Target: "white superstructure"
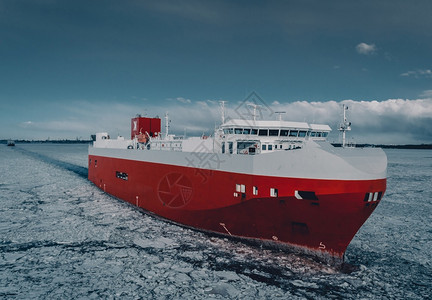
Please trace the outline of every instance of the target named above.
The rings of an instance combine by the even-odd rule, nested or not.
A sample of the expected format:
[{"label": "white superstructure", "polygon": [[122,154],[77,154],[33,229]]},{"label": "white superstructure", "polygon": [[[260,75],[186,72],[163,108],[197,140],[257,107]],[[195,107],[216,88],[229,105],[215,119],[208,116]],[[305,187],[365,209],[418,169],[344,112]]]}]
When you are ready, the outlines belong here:
[{"label": "white superstructure", "polygon": [[122,137],[115,139],[110,139],[107,133],[97,133],[94,147],[107,148],[123,148],[149,150],[156,150],[190,152],[201,152],[229,154],[254,155],[268,153],[276,151],[292,150],[302,148],[306,141],[325,141],[331,129],[328,125],[318,124],[310,124],[303,122],[291,122],[279,120],[271,121],[237,119],[233,119],[226,122],[219,127],[212,136],[191,137],[187,138],[168,134],[163,135],[159,134],[155,137],[146,136],[144,142],[137,137],[131,140],[126,140]]}]

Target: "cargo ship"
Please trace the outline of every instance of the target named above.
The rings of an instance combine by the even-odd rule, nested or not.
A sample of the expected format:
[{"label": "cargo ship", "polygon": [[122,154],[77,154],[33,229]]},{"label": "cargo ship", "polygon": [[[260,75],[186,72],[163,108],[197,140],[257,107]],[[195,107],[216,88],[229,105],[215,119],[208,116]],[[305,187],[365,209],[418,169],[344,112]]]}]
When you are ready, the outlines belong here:
[{"label": "cargo ship", "polygon": [[327,139],[331,129],[328,125],[285,121],[280,118],[275,120],[258,120],[255,111],[250,118],[226,119],[223,112],[221,123],[210,136],[187,137],[170,134],[168,115],[164,116],[165,130],[161,132],[162,122],[160,117],[150,118],[138,115],[131,120],[131,139],[122,137],[112,138],[106,133],[97,133],[88,154],[88,179],[105,192],[153,214],[180,225],[203,231],[294,249],[321,257],[342,260],[347,247],[354,236],[380,202],[386,189],[387,157],[381,148],[358,148],[350,146],[345,142],[345,133],[352,128],[346,118],[344,105],[343,119],[339,128],[344,139],[340,147],[333,146]]}]

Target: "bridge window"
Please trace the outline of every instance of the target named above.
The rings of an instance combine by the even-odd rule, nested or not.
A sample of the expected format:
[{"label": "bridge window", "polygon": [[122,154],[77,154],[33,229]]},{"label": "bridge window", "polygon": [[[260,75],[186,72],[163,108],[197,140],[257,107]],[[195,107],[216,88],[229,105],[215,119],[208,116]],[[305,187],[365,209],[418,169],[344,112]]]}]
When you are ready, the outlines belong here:
[{"label": "bridge window", "polygon": [[233,132],[233,128],[226,128],[222,131],[224,131],[224,134],[232,134]]},{"label": "bridge window", "polygon": [[280,136],[288,136],[289,130],[280,130]]},{"label": "bridge window", "polygon": [[270,129],[269,132],[269,136],[278,136],[279,134],[279,130],[278,129],[274,130],[275,129]]},{"label": "bridge window", "polygon": [[250,134],[250,131],[252,130],[248,129],[245,128],[243,131],[243,134]]},{"label": "bridge window", "polygon": [[292,137],[297,137],[298,135],[298,130],[293,130],[289,132],[289,136]]},{"label": "bridge window", "polygon": [[258,131],[257,129],[251,129],[251,134],[253,135],[257,135]]},{"label": "bridge window", "polygon": [[297,136],[301,137],[305,137],[306,135],[306,131],[299,131],[299,135]]},{"label": "bridge window", "polygon": [[258,135],[261,136],[268,136],[268,130],[266,129],[259,129]]},{"label": "bridge window", "polygon": [[234,134],[242,134],[243,129],[241,128],[235,128],[234,132],[236,133]]},{"label": "bridge window", "polygon": [[315,137],[316,136],[316,132],[312,131],[310,134],[311,137]]},{"label": "bridge window", "polygon": [[323,132],[322,135],[323,137],[327,137],[328,136],[328,132]]}]

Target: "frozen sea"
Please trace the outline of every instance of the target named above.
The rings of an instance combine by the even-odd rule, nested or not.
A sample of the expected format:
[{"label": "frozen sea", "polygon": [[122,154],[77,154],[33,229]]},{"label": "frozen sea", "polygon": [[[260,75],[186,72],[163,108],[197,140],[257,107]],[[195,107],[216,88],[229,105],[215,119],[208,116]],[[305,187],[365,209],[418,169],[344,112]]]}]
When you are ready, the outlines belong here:
[{"label": "frozen sea", "polygon": [[87,145],[31,144],[19,144],[15,147],[0,146],[0,298],[5,299],[273,299],[428,299],[432,293],[432,150],[386,150],[389,163],[387,193],[378,207],[352,241],[346,253],[347,267],[341,270],[301,255],[263,248],[209,235],[164,222],[102,192],[87,180]]}]

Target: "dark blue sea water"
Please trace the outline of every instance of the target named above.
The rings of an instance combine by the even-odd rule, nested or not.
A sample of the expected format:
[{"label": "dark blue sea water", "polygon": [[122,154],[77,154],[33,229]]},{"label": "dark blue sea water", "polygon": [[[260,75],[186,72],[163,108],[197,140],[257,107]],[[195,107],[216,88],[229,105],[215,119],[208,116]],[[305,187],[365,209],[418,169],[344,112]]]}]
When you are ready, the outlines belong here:
[{"label": "dark blue sea water", "polygon": [[262,248],[208,235],[174,225],[148,215],[102,192],[87,180],[87,145],[19,144],[15,147],[0,146],[0,299],[100,299],[230,299],[372,299],[427,299],[432,293],[432,150],[386,150],[389,160],[387,193],[376,210],[354,238],[346,253],[347,268],[341,270],[301,255]]}]

